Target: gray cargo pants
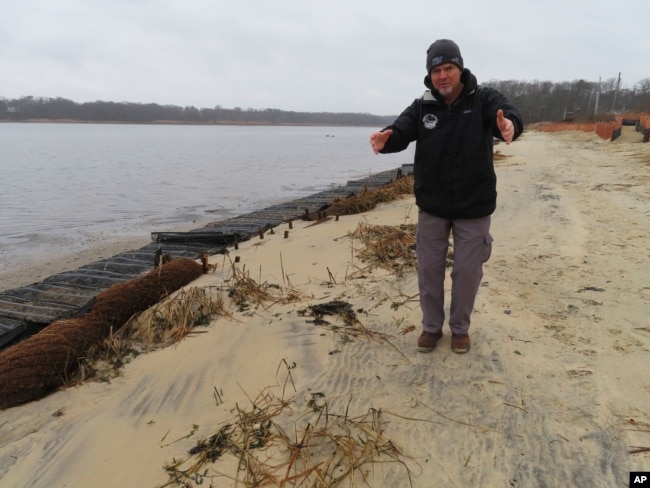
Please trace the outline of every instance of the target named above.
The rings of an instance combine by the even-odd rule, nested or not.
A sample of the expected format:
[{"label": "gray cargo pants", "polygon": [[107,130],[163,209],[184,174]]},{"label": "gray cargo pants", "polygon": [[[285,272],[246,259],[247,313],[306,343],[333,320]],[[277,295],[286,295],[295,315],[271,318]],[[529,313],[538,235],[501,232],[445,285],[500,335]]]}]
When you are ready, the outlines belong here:
[{"label": "gray cargo pants", "polygon": [[491,216],[474,219],[444,219],[419,211],[416,235],[416,248],[418,279],[423,331],[434,333],[442,330],[445,318],[444,303],[444,284],[446,269],[446,261],[450,232],[453,237],[453,266],[451,274],[452,281],[450,311],[450,327],[453,334],[467,334],[470,326],[470,318],[483,274],[483,265],[490,257],[493,238],[489,233]]}]

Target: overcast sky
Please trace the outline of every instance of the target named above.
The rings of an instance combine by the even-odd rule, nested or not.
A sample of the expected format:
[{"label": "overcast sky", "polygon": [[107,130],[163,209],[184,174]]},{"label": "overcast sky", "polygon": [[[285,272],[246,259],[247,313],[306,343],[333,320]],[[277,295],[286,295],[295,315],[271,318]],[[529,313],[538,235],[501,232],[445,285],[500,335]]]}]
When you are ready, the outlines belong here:
[{"label": "overcast sky", "polygon": [[650,76],[650,0],[452,0],[442,1],[390,0],[0,0],[0,97],[17,98],[24,96],[62,97],[81,102],[101,100],[167,104],[182,106],[295,110],[299,111],[358,112],[386,115],[396,115],[424,91],[426,49],[437,38],[450,38],[459,43],[466,65],[481,81],[502,80],[599,81],[620,77],[627,88]]}]

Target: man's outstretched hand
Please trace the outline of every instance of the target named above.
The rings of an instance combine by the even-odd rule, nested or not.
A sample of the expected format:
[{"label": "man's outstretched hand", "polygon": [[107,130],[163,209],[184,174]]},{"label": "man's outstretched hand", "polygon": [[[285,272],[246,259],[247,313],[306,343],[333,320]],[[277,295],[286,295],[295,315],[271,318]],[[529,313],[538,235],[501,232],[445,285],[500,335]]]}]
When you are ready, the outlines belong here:
[{"label": "man's outstretched hand", "polygon": [[497,125],[500,131],[502,138],[506,144],[510,144],[512,142],[515,132],[514,125],[511,120],[505,117],[501,108],[497,112]]},{"label": "man's outstretched hand", "polygon": [[376,132],[370,135],[370,143],[375,154],[378,154],[384,147],[386,142],[393,132],[393,131],[389,129],[382,132]]}]

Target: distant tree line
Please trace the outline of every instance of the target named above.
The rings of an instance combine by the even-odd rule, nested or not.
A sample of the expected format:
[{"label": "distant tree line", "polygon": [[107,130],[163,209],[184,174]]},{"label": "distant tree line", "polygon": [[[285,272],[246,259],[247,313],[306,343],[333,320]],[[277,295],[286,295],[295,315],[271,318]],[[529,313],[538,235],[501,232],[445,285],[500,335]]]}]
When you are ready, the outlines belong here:
[{"label": "distant tree line", "polygon": [[[396,115],[383,116],[361,113],[298,112],[277,109],[225,108],[218,106],[211,108],[184,107],[151,103],[115,102],[100,101],[79,103],[63,98],[49,98],[26,96],[18,99],[7,99],[0,96],[0,120],[11,121],[50,120],[66,120],[80,122],[222,124],[325,125],[381,127],[390,124]],[[502,81],[492,80],[483,84],[496,88],[509,98],[521,111],[526,123],[579,119],[584,120],[609,120],[618,112],[641,112],[650,113],[650,77],[640,81],[632,88],[621,88],[619,79],[613,78],[602,82],[591,82],[583,80],[569,82],[531,81]]]},{"label": "distant tree line", "polygon": [[372,126],[386,126],[393,118],[363,113],[355,113],[299,112],[270,109],[259,110],[250,108],[244,109],[237,107],[230,109],[219,106],[199,109],[192,106],[184,107],[151,103],[111,102],[102,101],[79,103],[63,98],[48,98],[28,96],[17,99],[0,98],[0,120],[17,121],[44,120],[60,121],[65,120],[83,122],[146,123],[226,124],[313,125]]},{"label": "distant tree line", "polygon": [[496,88],[502,93],[521,111],[526,123],[545,121],[553,122],[576,119],[596,121],[613,119],[613,114],[627,112],[637,112],[650,113],[650,77],[641,80],[630,89],[621,88],[618,78],[612,78],[601,82],[590,82],[583,80],[557,83],[536,80],[531,82],[513,81],[491,81],[483,84]]}]

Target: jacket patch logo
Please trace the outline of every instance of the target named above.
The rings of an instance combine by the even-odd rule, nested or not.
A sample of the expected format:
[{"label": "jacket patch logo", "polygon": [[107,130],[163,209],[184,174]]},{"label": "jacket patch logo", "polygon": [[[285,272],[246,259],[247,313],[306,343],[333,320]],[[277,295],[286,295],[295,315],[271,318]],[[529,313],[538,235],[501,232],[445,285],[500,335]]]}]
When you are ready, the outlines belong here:
[{"label": "jacket patch logo", "polygon": [[423,124],[426,129],[435,129],[438,123],[438,119],[435,115],[431,114],[426,114],[423,119]]}]

